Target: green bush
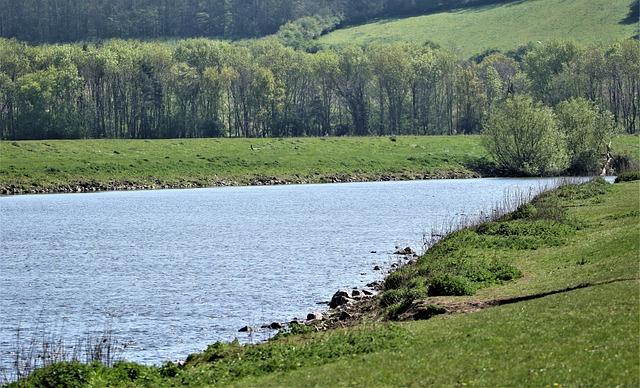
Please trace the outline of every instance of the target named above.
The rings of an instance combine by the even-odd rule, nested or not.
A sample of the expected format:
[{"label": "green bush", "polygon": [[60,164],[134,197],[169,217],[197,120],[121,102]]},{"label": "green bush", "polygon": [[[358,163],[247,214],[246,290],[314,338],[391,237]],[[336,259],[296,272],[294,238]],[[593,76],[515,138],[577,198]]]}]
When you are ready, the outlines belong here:
[{"label": "green bush", "polygon": [[493,110],[484,124],[483,139],[484,146],[501,168],[514,174],[523,175],[545,175],[560,172],[567,169],[569,161],[567,153],[565,138],[559,130],[554,114],[552,110],[538,103],[534,103],[531,97],[521,96],[515,96]]},{"label": "green bush", "polygon": [[180,371],[179,367],[175,364],[172,362],[167,362],[161,366],[159,370],[160,376],[164,378],[173,378],[177,376]]},{"label": "green bush", "polygon": [[129,362],[118,362],[113,367],[114,371],[120,374],[124,379],[128,379],[131,381],[135,381],[143,374],[141,366],[137,364]]},{"label": "green bush", "polygon": [[19,386],[50,388],[66,387],[70,388],[81,387],[85,386],[88,382],[88,378],[90,367],[78,362],[60,362],[41,369],[36,370],[27,380],[20,383]]},{"label": "green bush", "polygon": [[396,289],[400,288],[404,286],[414,277],[413,268],[411,267],[405,267],[400,270],[393,272],[387,276],[385,280],[384,287],[385,290]]},{"label": "green bush", "polygon": [[498,261],[494,261],[494,262],[490,269],[491,273],[494,275],[496,280],[503,281],[507,281],[515,279],[522,277],[522,272],[517,268],[513,266],[503,262]]},{"label": "green bush", "polygon": [[626,172],[621,174],[617,177],[615,182],[618,183],[622,182],[635,181],[640,180],[640,171],[629,171],[631,172]]},{"label": "green bush", "polygon": [[640,171],[640,164],[637,160],[630,156],[626,155],[615,155],[612,162],[611,166],[617,174],[622,174],[627,172]]},{"label": "green bush", "polygon": [[570,172],[577,174],[594,174],[602,167],[601,156],[607,152],[607,146],[614,131],[614,123],[613,116],[608,110],[603,110],[593,102],[582,98],[572,98],[558,104],[555,109],[557,119],[559,127],[566,139],[567,145],[567,151],[571,161]]},{"label": "green bush", "polygon": [[406,311],[407,311],[408,305],[405,301],[395,303],[389,306],[387,306],[386,310],[387,318],[390,319],[394,320],[398,319],[400,315]]},{"label": "green bush", "polygon": [[391,290],[384,291],[381,298],[381,305],[384,307],[388,307],[394,305],[394,304],[405,303],[406,297],[407,297],[407,293],[405,289],[389,289]]},{"label": "green bush", "polygon": [[446,274],[438,275],[429,281],[428,296],[454,296],[473,295],[475,291],[475,288],[468,279],[461,276]]},{"label": "green bush", "polygon": [[536,207],[531,203],[526,203],[517,208],[516,210],[506,217],[506,218],[510,220],[527,219],[534,219],[537,217],[538,211]]},{"label": "green bush", "polygon": [[580,175],[595,175],[600,173],[601,165],[602,164],[600,154],[594,150],[590,149],[589,150],[585,150],[575,154],[572,159],[569,171],[571,174]]}]

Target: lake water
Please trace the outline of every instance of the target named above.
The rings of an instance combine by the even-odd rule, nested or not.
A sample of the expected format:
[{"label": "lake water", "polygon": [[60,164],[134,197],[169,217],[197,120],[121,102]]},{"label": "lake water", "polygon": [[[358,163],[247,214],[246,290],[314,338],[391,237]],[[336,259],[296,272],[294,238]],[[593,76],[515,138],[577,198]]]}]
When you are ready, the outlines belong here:
[{"label": "lake water", "polygon": [[[287,322],[295,317],[304,318],[308,312],[325,308],[316,303],[328,300],[338,288],[361,287],[384,276],[372,269],[377,265],[387,268],[397,259],[392,254],[396,246],[421,248],[423,234],[442,222],[480,214],[504,198],[507,193],[528,193],[558,184],[558,179],[476,179],[231,188],[0,197],[0,366],[8,366],[14,358],[17,327],[23,341],[36,337],[44,330],[70,342],[108,327],[121,342],[129,344],[123,356],[132,361],[151,363],[182,359],[218,340],[249,339],[237,330],[244,325],[258,326],[275,321]],[[271,335],[267,332],[256,335],[260,338]]]}]

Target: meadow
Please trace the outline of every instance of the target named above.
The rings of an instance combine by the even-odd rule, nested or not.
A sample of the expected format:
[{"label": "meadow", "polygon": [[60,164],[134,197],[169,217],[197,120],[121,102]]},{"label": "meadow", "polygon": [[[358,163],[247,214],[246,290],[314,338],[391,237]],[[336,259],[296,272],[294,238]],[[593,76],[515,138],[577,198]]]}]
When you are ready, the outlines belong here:
[{"label": "meadow", "polygon": [[353,44],[367,45],[374,43],[404,42],[421,43],[429,41],[454,50],[462,57],[466,58],[489,49],[505,51],[513,50],[529,42],[570,39],[582,44],[608,43],[616,40],[628,38],[636,34],[637,23],[627,19],[631,4],[631,0],[531,0],[527,1],[508,1],[504,3],[460,9],[420,16],[381,20],[367,24],[340,29],[320,38],[319,44],[331,47]]},{"label": "meadow", "polygon": [[297,183],[313,183],[347,179],[358,180],[402,179],[447,176],[471,176],[475,174],[465,165],[484,157],[485,153],[477,137],[401,137],[249,139],[116,140],[40,141],[12,142],[0,142],[0,187],[13,185],[29,190],[35,188],[53,188],[64,185],[91,182],[95,184],[109,184],[127,182],[134,185],[185,186],[245,185],[263,181],[268,184],[271,179]]},{"label": "meadow", "polygon": [[[292,183],[311,183],[465,177],[479,176],[491,162],[483,147],[479,136],[402,136],[398,137],[352,137],[261,139],[204,139],[136,140],[0,141],[0,189],[17,188],[25,193],[67,191],[76,187],[107,189],[183,187]],[[640,142],[637,136],[619,136],[614,139],[614,152],[640,157]]]}]

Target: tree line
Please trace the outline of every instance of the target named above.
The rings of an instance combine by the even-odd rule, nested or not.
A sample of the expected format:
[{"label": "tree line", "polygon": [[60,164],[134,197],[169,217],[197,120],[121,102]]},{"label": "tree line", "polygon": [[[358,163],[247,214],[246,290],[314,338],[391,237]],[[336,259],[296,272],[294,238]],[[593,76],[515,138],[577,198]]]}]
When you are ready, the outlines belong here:
[{"label": "tree line", "polygon": [[432,134],[479,133],[490,112],[512,95],[529,95],[537,102],[553,107],[573,97],[581,97],[610,112],[616,124],[629,133],[638,133],[640,122],[640,41],[627,40],[604,46],[581,46],[568,42],[553,42],[529,45],[509,55],[497,52],[485,54],[471,60],[461,60],[449,51],[432,45],[384,44],[309,53],[286,47],[276,39],[265,39],[234,44],[206,39],[189,39],[170,43],[112,40],[96,44],[30,45],[14,40],[0,39],[0,134],[3,139],[108,138],[255,137]]},{"label": "tree line", "polygon": [[335,18],[341,23],[354,23],[363,22],[375,17],[387,17],[401,14],[422,13],[438,9],[506,1],[502,0],[19,0],[0,0],[0,36],[41,43],[89,41],[113,38],[134,38],[145,39],[156,38],[213,37],[231,39],[258,37],[273,34],[284,24],[304,17]]}]

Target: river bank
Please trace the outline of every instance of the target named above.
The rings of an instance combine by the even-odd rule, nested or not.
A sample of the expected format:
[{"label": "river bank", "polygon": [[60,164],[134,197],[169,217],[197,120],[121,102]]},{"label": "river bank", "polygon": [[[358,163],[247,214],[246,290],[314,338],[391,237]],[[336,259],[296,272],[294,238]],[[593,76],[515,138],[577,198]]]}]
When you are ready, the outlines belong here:
[{"label": "river bank", "polygon": [[399,173],[361,174],[317,175],[304,177],[284,178],[273,176],[257,176],[240,180],[227,179],[229,180],[200,181],[165,183],[158,181],[151,183],[142,183],[127,181],[119,181],[104,183],[92,181],[70,183],[56,186],[44,187],[33,186],[27,189],[22,186],[10,185],[6,186],[0,185],[0,195],[83,193],[113,191],[129,191],[206,188],[222,187],[257,186],[269,186],[303,184],[346,183],[371,182],[406,181],[440,179],[467,179],[484,177],[478,173],[471,171],[444,171],[424,174],[418,173]]},{"label": "river bank", "polygon": [[486,155],[477,136],[435,137],[413,137],[402,137],[247,139],[110,140],[38,141],[0,142],[0,193],[8,194],[158,189],[167,188],[200,188],[204,187],[349,182],[478,176],[474,167],[486,163]]},{"label": "river bank", "polygon": [[[68,193],[80,193],[104,191],[175,189],[236,186],[382,181],[457,178],[488,177],[497,175],[483,147],[479,136],[403,136],[397,137],[255,139],[115,140],[39,141],[0,141],[0,195]],[[637,136],[619,136],[614,139],[613,149],[618,154],[640,155],[640,147]]]},{"label": "river bank", "polygon": [[[529,206],[496,221],[448,235],[422,257],[406,260],[413,262],[388,275],[379,296],[360,302],[348,301],[343,305],[372,314],[349,313],[353,319],[337,319],[338,330],[317,331],[314,325],[294,325],[290,334],[256,346],[216,343],[201,353],[190,355],[185,365],[167,364],[158,368],[123,362],[109,369],[99,365],[66,364],[40,371],[26,381],[26,386],[36,386],[46,377],[62,378],[72,371],[88,385],[99,382],[112,386],[151,384],[157,386],[186,385],[282,386],[355,384],[360,385],[460,384],[497,385],[525,383],[533,384],[638,385],[640,355],[636,344],[640,327],[639,312],[637,253],[640,249],[640,185],[638,181],[611,185],[596,183],[556,190]],[[442,295],[443,288],[431,288],[438,271],[458,278],[452,295]],[[387,323],[390,317],[412,321],[405,323]],[[511,279],[499,279],[506,273],[511,273]]]}]

